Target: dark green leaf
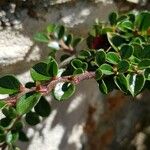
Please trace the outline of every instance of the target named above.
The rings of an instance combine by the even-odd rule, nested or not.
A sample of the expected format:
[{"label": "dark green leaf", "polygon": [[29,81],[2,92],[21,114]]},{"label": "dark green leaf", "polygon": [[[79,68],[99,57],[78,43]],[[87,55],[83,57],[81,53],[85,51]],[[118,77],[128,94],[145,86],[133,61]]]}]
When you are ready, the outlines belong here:
[{"label": "dark green leaf", "polygon": [[20,131],[19,134],[19,140],[22,141],[26,142],[30,140],[29,139],[23,131]]},{"label": "dark green leaf", "polygon": [[150,12],[146,11],[139,13],[136,18],[135,23],[137,27],[138,27],[140,31],[146,31],[150,26],[150,21],[149,23],[150,17]]},{"label": "dark green leaf", "polygon": [[[38,114],[34,112],[30,112],[26,114],[25,119],[28,124],[32,126],[36,125],[36,124],[40,123],[40,119]],[[44,106],[43,109],[45,109]]]},{"label": "dark green leaf", "polygon": [[105,62],[106,58],[106,52],[105,54],[104,50],[100,50],[96,52],[96,58],[95,56],[96,60],[96,63],[100,66],[101,65]]},{"label": "dark green leaf", "polygon": [[86,50],[81,50],[79,53],[78,58],[81,59],[88,59],[91,55],[90,51]]},{"label": "dark green leaf", "polygon": [[20,121],[19,121],[15,123],[13,127],[13,130],[16,131],[20,131],[23,127],[23,123]]},{"label": "dark green leaf", "polygon": [[81,42],[82,42],[83,39],[79,37],[80,38],[75,38],[73,41],[72,46],[75,47]]},{"label": "dark green leaf", "polygon": [[111,12],[113,13],[110,13],[109,17],[109,21],[111,25],[115,25],[117,22],[117,13],[115,12]]},{"label": "dark green leaf", "polygon": [[38,32],[40,33],[36,33],[34,36],[34,40],[38,41],[39,42],[43,42],[48,43],[49,41],[49,39],[46,34],[42,33]]},{"label": "dark green leaf", "polygon": [[40,116],[45,117],[49,116],[51,112],[51,107],[49,103],[45,98],[45,97],[42,96],[37,104],[34,108],[35,112],[40,115]]},{"label": "dark green leaf", "polygon": [[96,80],[100,80],[103,74],[100,68],[98,68],[95,73],[95,78]]},{"label": "dark green leaf", "polygon": [[126,59],[131,57],[133,53],[133,47],[130,45],[125,44],[121,47],[120,52],[120,54],[123,59]]},{"label": "dark green leaf", "polygon": [[27,93],[25,95],[21,96],[19,100],[17,101],[16,108],[17,112],[21,115],[22,115],[29,112],[38,102],[41,96],[41,94],[39,93],[34,92],[31,92]]},{"label": "dark green leaf", "polygon": [[0,126],[4,127],[8,127],[11,123],[11,119],[9,118],[5,118],[7,117],[3,118],[0,120]]},{"label": "dark green leaf", "polygon": [[51,77],[55,77],[57,75],[58,71],[58,65],[56,61],[51,57],[44,62],[42,62],[38,63],[31,68],[30,72],[33,79],[33,80],[38,81],[50,80]]},{"label": "dark green leaf", "polygon": [[71,65],[72,65],[74,69],[83,68],[81,69],[86,70],[88,66],[87,67],[87,63],[83,62],[78,59],[74,59],[71,63]]},{"label": "dark green leaf", "polygon": [[128,83],[126,77],[125,78],[124,74],[119,74],[119,75],[114,77],[115,84],[116,84],[119,89],[125,93],[127,93],[128,89]]},{"label": "dark green leaf", "polygon": [[42,62],[41,62],[39,63],[38,63],[32,67],[30,71],[31,74],[31,78],[32,76],[33,80],[38,81],[46,80],[50,80],[51,76],[50,78],[50,75],[49,75],[47,70],[48,66],[46,63]]},{"label": "dark green leaf", "polygon": [[0,127],[0,143],[4,141],[5,141],[5,136],[6,136],[4,128],[1,126]]},{"label": "dark green leaf", "polygon": [[17,80],[13,75],[7,75],[0,78],[0,94],[13,94],[19,92],[20,88],[20,84],[21,85],[19,81],[18,82],[18,78]]},{"label": "dark green leaf", "polygon": [[58,65],[56,61],[55,60],[51,60],[53,61],[50,61],[50,63],[48,63],[47,69],[50,77],[54,77],[57,76],[58,72]]},{"label": "dark green leaf", "polygon": [[69,46],[72,42],[73,38],[72,34],[68,34],[66,38],[67,38],[65,42],[65,44]]},{"label": "dark green leaf", "polygon": [[0,110],[6,107],[7,105],[7,103],[5,101],[1,100],[0,101]]},{"label": "dark green leaf", "polygon": [[71,65],[75,68],[73,69],[82,68],[82,61],[81,61],[78,59],[74,59],[71,63]]},{"label": "dark green leaf", "polygon": [[76,71],[73,72],[73,75],[81,74],[85,72],[84,71],[82,68],[78,68],[74,70]]},{"label": "dark green leaf", "polygon": [[128,61],[124,60],[123,60],[119,62],[117,68],[118,68],[118,72],[121,73],[122,73],[126,72],[129,68],[129,66],[130,66]]},{"label": "dark green leaf", "polygon": [[144,46],[144,50],[142,52],[142,56],[141,54],[142,57],[140,58],[149,59],[150,59],[150,44],[144,44],[146,45],[142,45]]},{"label": "dark green leaf", "polygon": [[143,49],[142,45],[136,43],[132,43],[133,47],[134,47],[134,51],[133,55],[138,58],[143,58]]},{"label": "dark green leaf", "polygon": [[36,83],[34,82],[27,82],[25,85],[26,88],[31,88],[36,86]]},{"label": "dark green leaf", "polygon": [[75,85],[74,85],[70,83],[58,83],[54,89],[54,97],[58,100],[60,101],[65,100],[72,96],[74,94],[75,90]]},{"label": "dark green leaf", "polygon": [[60,39],[64,36],[65,32],[65,27],[62,25],[58,26],[56,28],[56,33],[55,34],[56,38]]},{"label": "dark green leaf", "polygon": [[98,83],[99,85],[99,89],[103,94],[107,94],[108,92],[107,87],[104,81],[102,80],[101,79]]},{"label": "dark green leaf", "polygon": [[139,94],[143,87],[145,83],[145,79],[143,75],[141,74],[128,74],[127,77],[129,88],[129,90],[132,95],[133,96],[137,96],[135,95]]},{"label": "dark green leaf", "polygon": [[146,79],[146,80],[150,80],[150,68],[146,68],[148,69],[145,69],[144,75]]},{"label": "dark green leaf", "polygon": [[141,61],[138,65],[139,69],[143,69],[150,68],[150,59],[145,59]]},{"label": "dark green leaf", "polygon": [[17,112],[16,112],[15,108],[11,107],[7,107],[3,109],[2,112],[5,116],[11,119],[15,118],[17,116]]},{"label": "dark green leaf", "polygon": [[110,52],[108,53],[107,54],[107,61],[112,64],[118,64],[120,62],[120,58],[118,54],[114,52]]},{"label": "dark green leaf", "polygon": [[106,75],[110,75],[114,74],[113,67],[111,65],[107,64],[104,64],[99,67],[99,68],[102,72],[102,73]]},{"label": "dark green leaf", "polygon": [[108,40],[112,47],[117,51],[118,51],[118,47],[121,46],[121,45],[126,43],[126,42],[125,38],[118,34],[114,33],[107,33]]}]

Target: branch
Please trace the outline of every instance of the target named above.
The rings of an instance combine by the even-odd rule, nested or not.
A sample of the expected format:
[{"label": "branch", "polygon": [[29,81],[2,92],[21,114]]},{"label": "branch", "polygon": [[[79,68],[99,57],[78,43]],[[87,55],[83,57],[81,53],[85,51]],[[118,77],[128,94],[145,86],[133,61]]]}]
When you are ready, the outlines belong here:
[{"label": "branch", "polygon": [[8,98],[2,100],[5,100],[7,104],[11,106],[15,106],[18,99],[25,94],[31,92],[40,92],[43,96],[44,94],[44,96],[49,94],[55,87],[58,83],[64,82],[68,82],[72,83],[76,85],[80,83],[81,81],[90,79],[95,77],[95,72],[90,72],[86,71],[85,73],[74,76],[74,75],[60,77],[56,77],[52,79],[52,80],[47,83],[43,85],[37,85],[36,87],[32,87],[31,89],[26,88],[22,88],[22,92],[17,94],[18,95],[8,97]]}]

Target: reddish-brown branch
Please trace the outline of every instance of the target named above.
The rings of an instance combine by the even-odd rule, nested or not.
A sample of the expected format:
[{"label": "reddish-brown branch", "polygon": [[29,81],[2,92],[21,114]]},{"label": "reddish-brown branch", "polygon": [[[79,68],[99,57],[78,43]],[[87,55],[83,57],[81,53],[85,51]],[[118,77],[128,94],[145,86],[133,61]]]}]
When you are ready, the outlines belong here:
[{"label": "reddish-brown branch", "polygon": [[43,85],[39,85],[35,87],[30,88],[32,89],[24,88],[22,89],[25,89],[18,94],[14,96],[11,96],[5,99],[2,100],[5,100],[8,105],[14,106],[19,98],[25,94],[29,92],[37,91],[41,93],[42,95],[46,95],[50,93],[55,87],[58,83],[64,82],[68,82],[72,83],[76,85],[80,83],[81,81],[93,78],[95,77],[95,72],[90,72],[86,71],[85,73],[79,75],[73,76],[74,75],[59,77],[55,78],[48,82],[47,84]]}]

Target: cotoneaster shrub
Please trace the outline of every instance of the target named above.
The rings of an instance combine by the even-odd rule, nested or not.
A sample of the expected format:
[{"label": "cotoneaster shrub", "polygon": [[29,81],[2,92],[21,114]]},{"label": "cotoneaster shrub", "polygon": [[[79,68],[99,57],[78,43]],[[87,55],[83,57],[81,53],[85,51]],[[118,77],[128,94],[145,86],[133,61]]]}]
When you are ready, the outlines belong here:
[{"label": "cotoneaster shrub", "polygon": [[[115,89],[122,91],[125,95],[129,95],[135,97],[144,90],[150,88],[150,16],[150,12],[144,11],[136,14],[132,13],[124,14],[120,16],[114,12],[109,15],[109,23],[102,23],[97,20],[93,26],[86,40],[87,42],[87,48],[79,51],[77,45],[84,40],[79,37],[75,37],[66,31],[65,27],[61,25],[49,25],[45,31],[36,34],[33,38],[37,41],[45,43],[50,49],[50,54],[46,59],[34,65],[30,70],[30,72],[33,82],[28,82],[24,85],[13,75],[7,75],[0,77],[0,94],[8,94],[9,96],[5,99],[0,100],[0,107],[4,116],[0,121],[0,147],[3,149],[7,148],[10,150],[19,150],[15,143],[19,140],[28,141],[27,135],[23,132],[23,128],[27,122],[31,127],[37,124],[50,114],[51,110],[51,106],[44,96],[52,94],[54,98],[59,101],[67,100],[72,96],[75,91],[76,87],[81,81],[93,78],[95,79],[99,89],[102,93],[106,94]],[[60,59],[60,63],[58,64],[55,58],[56,53],[60,51],[66,52]]]}]

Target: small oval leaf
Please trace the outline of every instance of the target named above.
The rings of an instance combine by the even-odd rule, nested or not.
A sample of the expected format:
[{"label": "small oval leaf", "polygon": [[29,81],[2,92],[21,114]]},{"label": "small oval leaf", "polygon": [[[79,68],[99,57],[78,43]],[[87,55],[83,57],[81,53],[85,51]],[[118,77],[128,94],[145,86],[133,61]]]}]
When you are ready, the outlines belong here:
[{"label": "small oval leaf", "polygon": [[16,105],[16,109],[19,115],[22,115],[29,112],[38,102],[41,96],[41,94],[36,92],[30,92],[28,93],[24,94],[26,95],[21,96],[19,100],[18,100]]},{"label": "small oval leaf", "polygon": [[20,84],[21,85],[19,81],[17,81],[19,80],[14,77],[16,76],[11,75],[7,75],[0,78],[0,94],[13,94],[19,92],[20,88]]}]

